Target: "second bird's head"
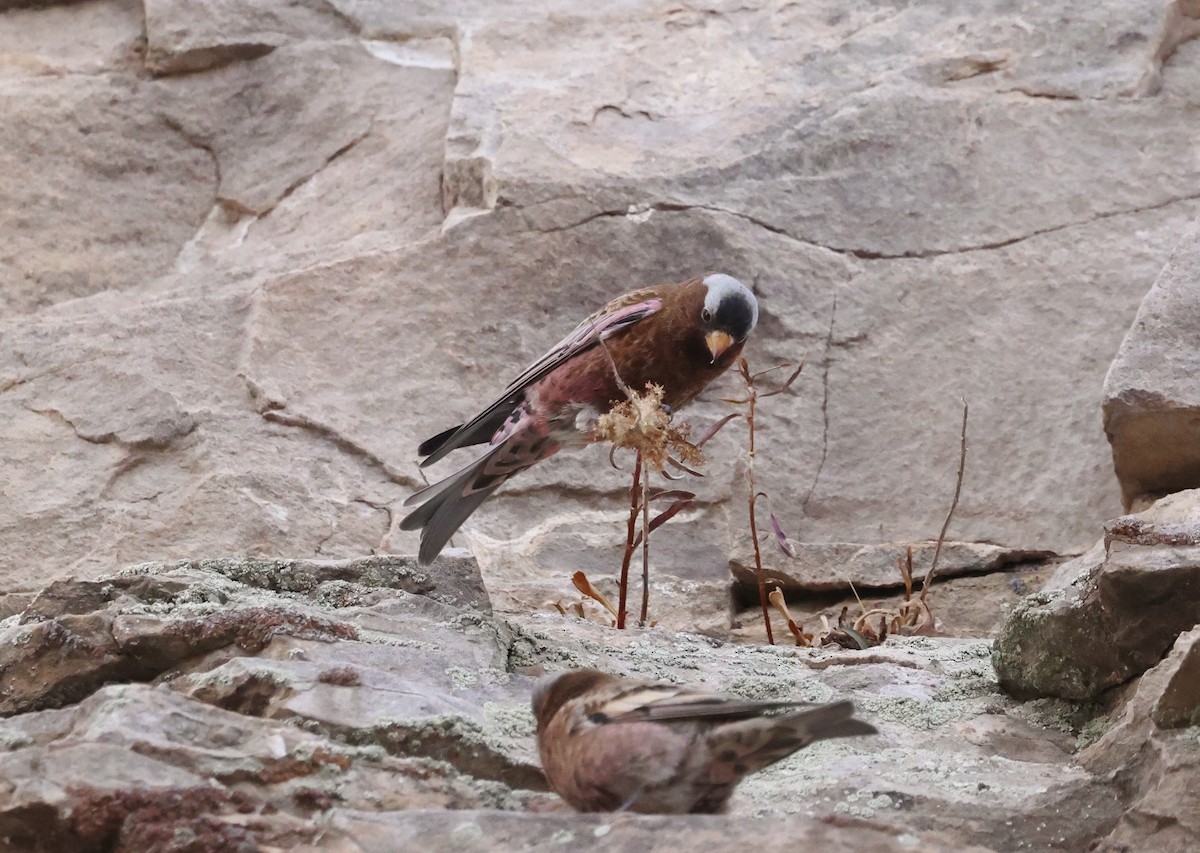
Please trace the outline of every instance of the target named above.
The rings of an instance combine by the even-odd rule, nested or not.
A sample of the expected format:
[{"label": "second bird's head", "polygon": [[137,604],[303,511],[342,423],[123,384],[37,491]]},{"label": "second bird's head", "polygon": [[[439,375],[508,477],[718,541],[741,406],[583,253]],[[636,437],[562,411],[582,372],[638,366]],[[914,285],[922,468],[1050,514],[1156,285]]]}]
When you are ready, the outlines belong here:
[{"label": "second bird's head", "polygon": [[758,305],[754,294],[737,279],[723,273],[712,273],[704,276],[702,282],[706,290],[699,320],[704,334],[705,343],[715,364],[733,345],[743,343],[756,326],[758,317]]}]

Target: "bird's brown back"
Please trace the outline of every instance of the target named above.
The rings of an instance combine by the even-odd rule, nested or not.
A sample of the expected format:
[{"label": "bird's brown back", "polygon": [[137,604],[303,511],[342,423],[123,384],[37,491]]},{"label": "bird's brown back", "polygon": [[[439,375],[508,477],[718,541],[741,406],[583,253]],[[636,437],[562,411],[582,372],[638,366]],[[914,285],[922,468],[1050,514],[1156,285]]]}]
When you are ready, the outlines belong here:
[{"label": "bird's brown back", "polygon": [[[633,391],[643,392],[649,382],[664,387],[664,403],[677,411],[686,406],[710,383],[728,368],[741,352],[744,342],[735,343],[714,362],[706,345],[699,320],[707,290],[700,277],[676,284],[660,285],[637,292],[644,298],[661,298],[662,309],[576,358],[570,368],[561,368],[545,380],[539,392],[548,399],[592,397],[607,398],[612,405],[627,398],[612,372],[614,365],[623,383]],[[584,388],[577,384],[579,376],[590,376],[592,384]]]}]

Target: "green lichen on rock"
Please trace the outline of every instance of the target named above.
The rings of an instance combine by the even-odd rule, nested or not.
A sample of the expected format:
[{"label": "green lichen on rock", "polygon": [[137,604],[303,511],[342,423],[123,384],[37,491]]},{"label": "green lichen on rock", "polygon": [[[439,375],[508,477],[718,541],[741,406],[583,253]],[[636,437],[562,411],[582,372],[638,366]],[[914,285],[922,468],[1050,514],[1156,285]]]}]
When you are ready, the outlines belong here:
[{"label": "green lichen on rock", "polygon": [[992,659],[1000,685],[1009,694],[1019,698],[1054,697],[1077,700],[1091,700],[1108,688],[1124,682],[1137,673],[1110,640],[1111,631],[1102,608],[1087,605],[1079,596],[1062,589],[1030,595],[1014,609],[993,646]]}]

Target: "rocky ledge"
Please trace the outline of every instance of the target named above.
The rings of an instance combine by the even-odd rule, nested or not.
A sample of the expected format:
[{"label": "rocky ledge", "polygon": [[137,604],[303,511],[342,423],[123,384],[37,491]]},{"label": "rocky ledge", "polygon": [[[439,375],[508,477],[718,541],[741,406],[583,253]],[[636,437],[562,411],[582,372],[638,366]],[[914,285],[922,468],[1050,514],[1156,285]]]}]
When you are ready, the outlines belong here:
[{"label": "rocky ledge", "polygon": [[[493,614],[474,561],[458,555],[421,570],[399,556],[330,562],[221,560],[139,565],[95,581],[61,581],[41,589],[0,625],[0,707],[7,716],[0,745],[0,836],[19,849],[70,850],[390,850],[398,843],[467,849],[639,846],[668,836],[718,849],[742,849],[746,837],[761,837],[767,850],[803,843],[825,850],[1078,850],[1103,839],[1115,851],[1154,814],[1153,838],[1194,840],[1200,743],[1184,725],[1198,714],[1194,680],[1200,632],[1193,632],[1110,708],[1048,700],[1021,703],[1000,691],[987,639],[896,638],[868,651],[751,645],[661,628],[618,630],[552,612]],[[536,674],[576,666],[597,666],[624,674],[694,683],[754,697],[852,698],[881,732],[874,737],[817,744],[743,783],[726,818],[574,815],[546,787],[537,763],[528,698]]]}]

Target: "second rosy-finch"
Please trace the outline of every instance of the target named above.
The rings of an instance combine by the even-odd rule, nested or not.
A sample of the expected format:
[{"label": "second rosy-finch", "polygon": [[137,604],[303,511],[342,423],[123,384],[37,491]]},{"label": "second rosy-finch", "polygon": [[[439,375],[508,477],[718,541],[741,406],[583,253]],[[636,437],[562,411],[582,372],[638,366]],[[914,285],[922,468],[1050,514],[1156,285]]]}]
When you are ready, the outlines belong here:
[{"label": "second rosy-finch", "polygon": [[626,810],[645,813],[714,813],[723,811],[736,786],[747,774],[761,770],[816,740],[877,733],[873,726],[852,716],[855,710],[849,700],[821,705],[787,701],[753,701],[671,685],[621,678],[594,670],[574,670],[541,679],[532,696],[540,756],[549,786],[574,808],[586,812]]}]

